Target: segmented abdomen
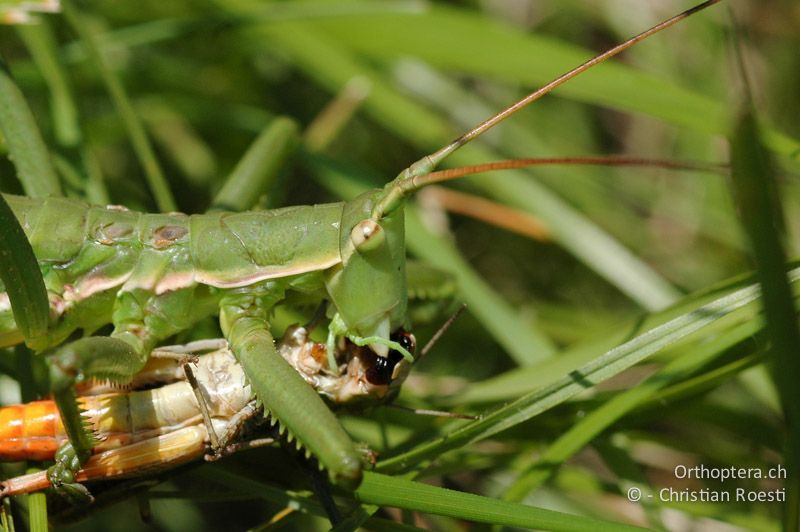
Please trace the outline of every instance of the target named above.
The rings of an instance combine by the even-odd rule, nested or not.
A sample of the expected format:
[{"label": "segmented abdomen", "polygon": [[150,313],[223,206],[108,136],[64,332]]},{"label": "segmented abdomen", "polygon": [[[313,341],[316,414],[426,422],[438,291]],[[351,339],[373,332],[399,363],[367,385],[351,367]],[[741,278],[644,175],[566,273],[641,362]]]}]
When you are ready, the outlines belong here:
[{"label": "segmented abdomen", "polygon": [[37,401],[26,404],[0,408],[0,460],[6,461],[31,460],[47,460],[52,459],[59,444],[66,439],[55,404],[51,401]]},{"label": "segmented abdomen", "polygon": [[[80,397],[79,401],[87,421],[100,440],[94,448],[95,452],[119,447],[172,432],[180,428],[203,423],[201,412],[194,390],[188,382],[180,381],[156,388],[123,393]],[[67,439],[54,401],[45,400],[0,408],[0,460],[51,460],[59,445]],[[194,369],[195,376],[201,388],[212,421],[230,419],[254,398],[241,367],[229,351],[221,350],[201,357]]]},{"label": "segmented abdomen", "polygon": [[[48,400],[43,400],[24,404],[0,408],[0,460],[5,461],[36,460],[52,460],[57,450],[67,439],[55,402]],[[81,398],[80,402],[86,416],[100,440],[93,450],[95,452],[122,446],[172,430],[174,426],[156,427],[141,426],[142,413],[135,414],[136,420],[126,415],[123,411],[131,412],[126,395],[102,395],[93,397]],[[137,428],[133,423],[140,423]],[[198,421],[190,418],[190,422]]]},{"label": "segmented abdomen", "polygon": [[[141,476],[162,470],[176,467],[184,463],[198,459],[204,454],[208,434],[204,425],[198,425],[183,428],[157,437],[142,441],[120,448],[106,451],[93,455],[75,475],[75,482],[82,482],[93,480]],[[43,490],[52,486],[45,470],[11,478],[0,482],[0,497],[11,496]]]}]

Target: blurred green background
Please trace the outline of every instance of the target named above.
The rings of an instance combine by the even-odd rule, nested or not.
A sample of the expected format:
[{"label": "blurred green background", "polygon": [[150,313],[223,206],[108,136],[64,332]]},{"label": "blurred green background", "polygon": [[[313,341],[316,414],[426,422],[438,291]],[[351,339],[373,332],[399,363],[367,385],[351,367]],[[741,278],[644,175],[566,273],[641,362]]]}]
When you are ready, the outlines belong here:
[{"label": "blurred green background", "polygon": [[[262,207],[337,201],[364,186],[380,186],[410,164],[543,83],[585,59],[687,7],[689,2],[496,0],[477,2],[255,2],[244,0],[69,2],[75,12],[71,24],[61,14],[39,15],[39,25],[6,27],[0,33],[0,51],[33,109],[68,195],[150,211],[160,208],[103,75],[117,80],[145,129],[178,211],[202,213],[257,135],[279,115],[296,120],[304,140],[259,202]],[[420,193],[410,233],[410,254],[456,272],[469,310],[414,373],[399,402],[477,412],[513,399],[538,386],[531,373],[513,373],[582,349],[598,354],[631,336],[629,327],[647,313],[659,311],[753,268],[724,175],[659,169],[560,166],[471,178],[451,187],[492,201],[478,210],[507,219],[507,208],[526,213],[545,228],[537,240],[450,211],[447,193]],[[672,160],[728,161],[727,140],[744,90],[731,48],[734,36],[741,46],[763,124],[762,139],[778,163],[790,258],[798,255],[800,211],[797,171],[800,101],[799,8],[796,2],[731,1],[706,11],[634,47],[612,65],[600,66],[511,118],[445,164],[455,166],[508,158],[616,154]],[[775,392],[757,356],[760,343],[737,344],[692,376],[706,378],[660,403],[653,399],[606,430],[525,503],[674,530],[702,529],[714,520],[753,529],[775,529],[781,516],[778,504],[670,505],[638,513],[619,496],[630,478],[657,486],[670,484],[669,464],[687,462],[761,465],[778,462],[783,431]],[[442,485],[496,497],[553,441],[582,416],[683,353],[716,338],[712,335],[676,346],[625,374],[601,391],[561,405],[508,432],[451,453],[424,476]],[[220,501],[153,500],[154,527],[165,530],[244,529],[266,522],[283,506],[256,500],[234,481],[215,485],[224,475],[203,466],[156,489],[185,497]],[[445,422],[383,409],[347,419],[352,434],[388,455],[440,434]],[[135,502],[127,501],[76,525],[80,530],[128,530],[140,525]],[[279,449],[231,459],[231,468],[283,464]],[[23,193],[10,161],[0,160],[0,190]],[[461,529],[457,521],[422,515],[415,525],[440,530]],[[265,472],[281,489],[289,476],[304,477],[293,468]],[[280,523],[299,529],[326,524],[294,515]],[[98,63],[84,37],[90,35],[103,59]],[[426,341],[433,328],[421,326],[417,337]],[[428,237],[418,232],[418,219],[427,223]],[[733,29],[729,9],[740,27]]]}]

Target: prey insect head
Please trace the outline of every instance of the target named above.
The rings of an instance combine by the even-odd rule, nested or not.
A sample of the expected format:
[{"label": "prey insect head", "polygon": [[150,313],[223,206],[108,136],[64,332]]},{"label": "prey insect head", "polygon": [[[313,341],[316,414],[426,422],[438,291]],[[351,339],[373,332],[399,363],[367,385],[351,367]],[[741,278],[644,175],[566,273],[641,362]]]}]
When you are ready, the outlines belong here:
[{"label": "prey insect head", "polygon": [[[374,363],[366,372],[365,375],[368,382],[374,385],[390,385],[396,381],[402,382],[407,375],[411,365],[404,357],[402,353],[396,350],[391,349],[387,357],[376,356]],[[391,335],[391,340],[397,343],[410,353],[415,354],[416,346],[416,341],[414,335],[401,328]]]},{"label": "prey insect head", "polygon": [[[278,351],[293,368],[321,394],[337,405],[350,407],[369,406],[392,399],[396,394],[409,373],[412,365],[398,351],[390,350],[387,357],[378,356],[369,346],[359,346],[345,338],[340,339],[335,346],[335,370],[331,371],[325,353],[326,347],[311,340],[305,327],[291,326],[278,344]],[[414,336],[401,328],[391,335],[391,339],[408,351],[414,353],[416,348]]]},{"label": "prey insect head", "polygon": [[[403,383],[409,375],[413,361],[409,362],[401,352],[391,349],[386,357],[378,355],[369,346],[359,346],[345,339],[340,347],[346,356],[346,368],[338,380],[340,385],[337,391],[338,400],[353,405],[374,405],[380,402],[389,402],[397,395]],[[416,341],[412,334],[400,328],[391,335],[391,340],[416,357]]]}]

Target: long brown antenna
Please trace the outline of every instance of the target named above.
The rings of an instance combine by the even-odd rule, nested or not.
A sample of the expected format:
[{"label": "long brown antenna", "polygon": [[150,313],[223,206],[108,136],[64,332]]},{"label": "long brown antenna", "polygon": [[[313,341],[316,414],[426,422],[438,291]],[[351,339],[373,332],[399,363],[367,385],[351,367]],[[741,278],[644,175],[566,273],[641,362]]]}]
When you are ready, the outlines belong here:
[{"label": "long brown antenna", "polygon": [[451,317],[448,318],[421,350],[418,360],[422,359],[428,353],[444,334],[461,315],[466,308],[466,304],[462,303],[462,304]]},{"label": "long brown antenna", "polygon": [[564,165],[576,165],[657,168],[685,171],[698,171],[716,173],[728,173],[729,165],[722,163],[711,163],[699,161],[679,161],[660,159],[640,158],[617,155],[607,156],[585,156],[550,158],[531,158],[497,161],[468,166],[435,171],[424,175],[412,177],[408,179],[409,184],[403,188],[407,191],[413,191],[428,185],[456,179],[474,174],[492,171],[523,168],[535,166]]},{"label": "long brown antenna", "polygon": [[673,25],[697,12],[717,3],[722,0],[708,0],[656,25],[641,33],[587,61],[543,86],[507,108],[491,117],[459,137],[443,148],[413,164],[408,168],[414,168],[419,164],[430,164],[431,168],[423,173],[428,173],[451,153],[493,127],[521,109],[545,95],[564,83],[596,65],[609,59],[654,34]]},{"label": "long brown antenna", "polygon": [[537,100],[557,87],[594,66],[611,58],[641,41],[722,0],[707,0],[668,19],[600,54],[553,80],[502,111],[489,118],[437,151],[420,159],[411,165],[387,186],[386,194],[373,208],[372,219],[380,219],[384,213],[392,210],[409,190],[405,185],[410,178],[430,174],[441,161],[455,151],[524,107]]}]

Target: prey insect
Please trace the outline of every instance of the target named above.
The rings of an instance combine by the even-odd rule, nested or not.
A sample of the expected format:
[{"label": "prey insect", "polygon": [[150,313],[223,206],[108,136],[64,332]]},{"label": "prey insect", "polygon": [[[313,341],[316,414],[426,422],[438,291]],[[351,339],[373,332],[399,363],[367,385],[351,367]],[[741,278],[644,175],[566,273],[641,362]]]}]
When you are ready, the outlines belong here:
[{"label": "prey insect", "polygon": [[[199,358],[194,372],[208,411],[209,424],[204,424],[201,408],[189,383],[182,378],[159,387],[137,391],[82,396],[79,400],[86,420],[97,442],[92,451],[93,455],[76,474],[80,482],[95,479],[140,476],[162,469],[174,467],[201,457],[206,450],[210,432],[218,434],[224,443],[231,440],[243,422],[255,412],[255,402],[240,367],[227,349],[223,348]],[[24,460],[53,460],[66,437],[60,417],[52,400],[44,400],[0,409],[0,459],[13,461]],[[52,484],[44,471],[38,474],[9,479],[2,484],[2,495],[11,496],[47,488]],[[150,359],[157,364],[149,364],[135,380],[142,385],[153,385],[179,377],[180,367],[170,360],[172,368],[164,367],[161,359]]]},{"label": "prey insect", "polygon": [[[109,393],[106,385],[94,385],[83,389],[80,401],[83,413],[97,441],[90,458],[75,475],[78,482],[138,477],[173,468],[206,455],[213,458],[231,452],[231,448],[240,447],[241,434],[254,419],[264,425],[253,393],[238,362],[225,341],[221,339],[159,349],[132,381],[129,386],[136,391]],[[407,365],[402,362],[398,365],[401,372],[390,384],[386,378],[378,379],[385,367],[379,358],[367,349],[344,342],[336,349],[337,369],[336,374],[326,371],[327,355],[325,345],[311,340],[305,327],[291,326],[277,344],[278,352],[311,387],[335,406],[373,405],[391,397],[407,373]],[[66,437],[56,406],[52,399],[0,408],[0,461],[53,460]],[[0,496],[13,496],[49,488],[52,483],[44,471],[9,479],[0,483]],[[180,359],[202,350],[212,350],[195,358],[189,369]],[[262,444],[271,440],[261,438]]]},{"label": "prey insect", "polygon": [[[405,199],[426,185],[457,178],[492,166],[474,168],[458,173],[432,173],[444,158],[515,112],[583,71],[718,0],[711,0],[668,20],[576,68],[483,123],[450,144],[413,164],[382,189],[372,190],[348,202],[241,213],[177,214],[141,214],[114,207],[98,207],[63,198],[39,199],[5,196],[28,236],[39,263],[51,303],[51,323],[46,337],[24,339],[12,316],[9,298],[0,298],[0,347],[26,340],[33,349],[48,352],[51,384],[76,461],[68,452],[50,475],[58,484],[71,482],[76,463],[86,462],[95,439],[84,430],[74,396],[73,383],[92,377],[125,383],[144,366],[149,352],[159,343],[208,316],[219,314],[221,328],[255,395],[270,416],[278,422],[329,471],[331,481],[353,489],[360,481],[363,465],[353,443],[317,395],[277,352],[270,331],[270,312],[278,306],[306,300],[328,301],[329,333],[325,348],[328,370],[333,370],[336,345],[343,339],[374,352],[379,381],[391,379],[399,362],[415,358],[403,339],[408,322],[403,209]],[[110,336],[67,341],[79,329],[88,334],[109,323],[114,326]]]}]

